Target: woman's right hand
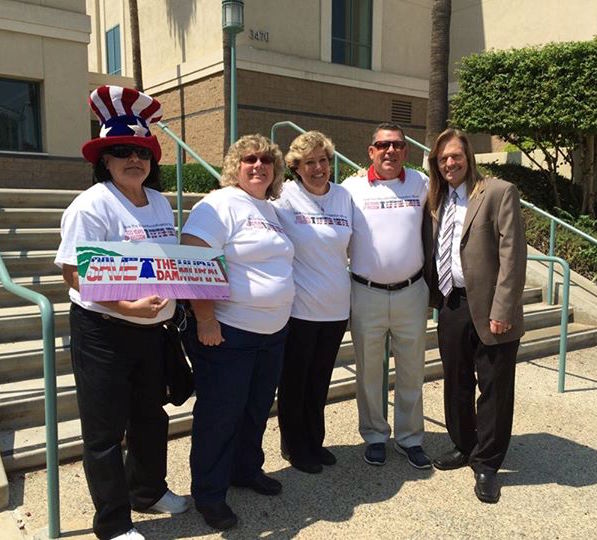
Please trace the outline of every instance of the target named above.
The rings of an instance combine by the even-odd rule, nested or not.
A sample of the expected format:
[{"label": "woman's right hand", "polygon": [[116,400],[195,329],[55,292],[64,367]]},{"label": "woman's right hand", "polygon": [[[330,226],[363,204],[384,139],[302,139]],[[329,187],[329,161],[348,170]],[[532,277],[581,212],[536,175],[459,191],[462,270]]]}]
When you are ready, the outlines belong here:
[{"label": "woman's right hand", "polygon": [[110,306],[122,315],[146,318],[156,318],[159,312],[169,303],[167,298],[164,299],[157,295],[153,295],[133,301],[118,301],[116,306]]},{"label": "woman's right hand", "polygon": [[225,341],[221,334],[221,329],[220,324],[215,317],[204,321],[197,320],[197,335],[198,339],[203,345],[210,346],[218,346],[224,341]]}]

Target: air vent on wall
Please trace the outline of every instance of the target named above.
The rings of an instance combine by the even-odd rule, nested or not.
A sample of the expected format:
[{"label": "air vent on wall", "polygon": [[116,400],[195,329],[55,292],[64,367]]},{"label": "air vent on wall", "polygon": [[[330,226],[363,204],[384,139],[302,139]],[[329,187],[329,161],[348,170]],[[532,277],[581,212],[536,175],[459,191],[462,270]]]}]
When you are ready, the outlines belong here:
[{"label": "air vent on wall", "polygon": [[412,123],[412,103],[410,102],[399,100],[392,100],[391,113],[391,117],[392,121],[402,125],[408,125]]}]

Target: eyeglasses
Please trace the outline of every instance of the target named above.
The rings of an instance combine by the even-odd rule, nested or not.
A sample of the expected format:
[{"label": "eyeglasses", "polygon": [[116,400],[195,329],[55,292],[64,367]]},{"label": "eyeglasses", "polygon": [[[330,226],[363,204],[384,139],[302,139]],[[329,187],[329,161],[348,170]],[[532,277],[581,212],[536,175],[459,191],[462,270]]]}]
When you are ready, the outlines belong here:
[{"label": "eyeglasses", "polygon": [[401,140],[395,140],[391,141],[377,141],[371,144],[378,150],[388,150],[392,145],[395,150],[403,150],[406,146],[406,142]]},{"label": "eyeglasses", "polygon": [[153,156],[152,151],[148,148],[138,146],[126,145],[115,145],[107,148],[104,152],[108,154],[118,158],[126,158],[130,157],[134,152],[140,160],[149,160]]},{"label": "eyeglasses", "polygon": [[275,159],[273,156],[267,155],[256,155],[252,154],[241,158],[241,162],[248,164],[255,164],[259,160],[262,164],[267,165],[274,163]]}]

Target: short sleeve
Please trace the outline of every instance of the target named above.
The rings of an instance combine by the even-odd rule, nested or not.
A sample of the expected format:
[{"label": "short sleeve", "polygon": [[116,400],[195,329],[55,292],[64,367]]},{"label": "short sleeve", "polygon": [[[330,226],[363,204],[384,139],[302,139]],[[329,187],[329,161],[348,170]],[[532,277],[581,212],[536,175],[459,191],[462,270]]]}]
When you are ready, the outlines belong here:
[{"label": "short sleeve", "polygon": [[202,239],[213,248],[222,249],[230,236],[231,231],[228,225],[227,212],[225,208],[222,208],[222,204],[215,205],[207,198],[196,205],[192,210],[183,228],[182,232]]},{"label": "short sleeve", "polygon": [[61,222],[61,242],[54,262],[61,268],[64,264],[77,266],[76,248],[76,244],[85,241],[103,241],[106,239],[107,229],[105,225],[99,217],[92,212],[80,208],[79,205],[74,204],[65,210]]}]

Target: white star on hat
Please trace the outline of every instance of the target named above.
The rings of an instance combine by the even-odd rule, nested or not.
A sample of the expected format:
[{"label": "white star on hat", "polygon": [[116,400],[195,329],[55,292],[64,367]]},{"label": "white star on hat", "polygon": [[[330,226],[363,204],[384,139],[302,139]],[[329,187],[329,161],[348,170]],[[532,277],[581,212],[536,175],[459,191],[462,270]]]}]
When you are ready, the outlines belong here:
[{"label": "white star on hat", "polygon": [[126,125],[134,132],[134,136],[140,136],[144,137],[148,134],[148,129],[142,125],[138,119],[137,120],[135,125]]},{"label": "white star on hat", "polygon": [[106,127],[106,125],[102,125],[99,136],[101,138],[105,138],[112,128],[113,127]]}]

